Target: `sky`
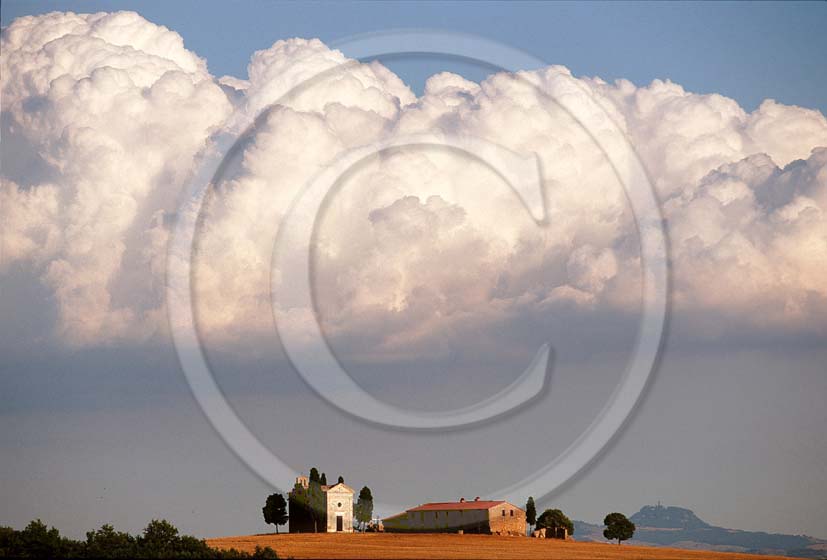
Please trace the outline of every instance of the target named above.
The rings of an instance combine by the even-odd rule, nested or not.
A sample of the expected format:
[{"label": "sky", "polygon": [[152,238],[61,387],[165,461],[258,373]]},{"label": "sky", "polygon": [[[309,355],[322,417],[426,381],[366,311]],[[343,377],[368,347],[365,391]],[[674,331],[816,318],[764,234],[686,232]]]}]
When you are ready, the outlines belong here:
[{"label": "sky", "polygon": [[[0,524],[21,526],[36,516],[75,537],[106,522],[136,532],[152,517],[166,517],[185,531],[205,537],[263,532],[260,505],[273,486],[212,427],[187,384],[180,335],[192,321],[168,301],[176,278],[189,279],[199,346],[222,395],[261,443],[297,472],[315,466],[358,487],[366,483],[388,508],[475,495],[490,497],[553,461],[598,417],[638,345],[646,281],[645,227],[622,171],[642,163],[666,225],[669,315],[652,379],[624,428],[588,467],[541,501],[586,522],[658,502],[691,508],[709,524],[827,537],[826,411],[827,211],[827,75],[822,71],[827,7],[822,3],[615,4],[517,3],[248,3],[10,2],[3,2],[0,311],[0,411],[5,429],[0,436]],[[471,405],[508,388],[545,342],[553,355],[548,391],[506,415],[474,426],[425,433],[376,425],[336,407],[347,391],[309,387],[297,362],[316,365],[315,318],[334,356],[371,398],[407,410],[438,411]],[[329,47],[357,34],[400,28],[433,29],[480,35],[545,61],[516,76],[453,57],[411,55],[356,63]],[[437,132],[443,137],[478,138],[517,154],[536,153],[545,190],[548,224],[541,227],[486,162],[434,146],[373,152],[408,135]],[[342,174],[313,219],[289,217],[304,184],[331,164],[331,155],[365,147],[373,154]],[[186,189],[225,134],[235,136],[256,118],[256,124],[229,158],[200,209],[189,206]],[[309,283],[301,246],[282,231],[287,223],[313,230]],[[179,224],[194,223],[197,252],[179,254],[174,243]],[[613,167],[608,161],[623,139],[634,149]]]},{"label": "sky", "polygon": [[[622,2],[605,4],[584,3],[494,2],[443,2],[437,3],[395,2],[392,7],[374,2],[250,2],[231,10],[219,2],[178,1],[173,3],[149,0],[140,3],[140,14],[181,34],[188,48],[206,59],[213,75],[243,75],[252,51],[267,48],[278,38],[317,37],[328,43],[357,34],[399,28],[445,29],[482,35],[526,51],[551,64],[564,64],[577,75],[599,76],[609,81],[622,77],[640,85],[657,78],[668,78],[697,93],[717,92],[733,98],[750,110],[766,98],[827,111],[827,80],[817,53],[827,50],[823,29],[825,7],[819,2],[691,3],[664,5]],[[1,15],[4,26],[18,16],[58,11],[95,12],[138,8],[129,2],[95,1],[29,1],[11,0],[4,2]],[[463,65],[451,60],[419,61],[391,63],[418,92],[427,77],[453,63],[476,79],[487,71],[471,64]]]}]

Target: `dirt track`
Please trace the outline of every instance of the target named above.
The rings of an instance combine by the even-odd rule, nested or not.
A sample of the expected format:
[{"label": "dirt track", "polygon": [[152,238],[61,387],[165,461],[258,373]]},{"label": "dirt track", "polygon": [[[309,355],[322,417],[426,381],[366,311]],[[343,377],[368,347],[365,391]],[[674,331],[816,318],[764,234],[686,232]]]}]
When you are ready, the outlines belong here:
[{"label": "dirt track", "polygon": [[610,560],[688,560],[692,559],[741,560],[768,560],[782,558],[766,556],[659,548],[640,547],[602,543],[583,543],[518,537],[442,534],[413,535],[368,533],[370,534],[308,534],[256,535],[207,539],[209,545],[216,548],[232,548],[252,552],[256,545],[273,547],[282,558],[397,559],[489,559]]}]

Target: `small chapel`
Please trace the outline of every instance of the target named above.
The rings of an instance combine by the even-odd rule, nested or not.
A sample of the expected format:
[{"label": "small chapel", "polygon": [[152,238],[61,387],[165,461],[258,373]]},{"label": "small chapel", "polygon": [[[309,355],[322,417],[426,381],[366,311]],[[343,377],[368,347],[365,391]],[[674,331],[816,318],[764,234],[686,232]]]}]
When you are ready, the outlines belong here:
[{"label": "small chapel", "polygon": [[[309,479],[305,476],[298,476],[293,490],[288,494],[289,502],[289,533],[326,532],[353,532],[353,500],[354,490],[341,481],[332,485],[320,484],[321,496],[320,500],[311,496]],[[311,502],[317,499],[318,514],[315,518],[312,514],[312,507]]]}]

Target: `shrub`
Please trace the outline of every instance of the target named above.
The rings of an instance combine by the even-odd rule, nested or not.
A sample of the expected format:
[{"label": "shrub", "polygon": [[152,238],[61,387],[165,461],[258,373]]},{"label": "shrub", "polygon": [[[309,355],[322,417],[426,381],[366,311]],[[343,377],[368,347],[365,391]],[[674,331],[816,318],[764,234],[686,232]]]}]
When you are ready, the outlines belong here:
[{"label": "shrub", "polygon": [[209,547],[204,540],[186,535],[179,535],[179,530],[166,520],[152,520],[144,530],[142,535],[136,536],[116,531],[112,525],[105,524],[99,530],[86,532],[86,541],[75,541],[61,536],[56,527],[49,528],[38,519],[29,523],[25,529],[18,531],[9,527],[0,527],[0,557],[45,558],[175,558],[277,558],[276,552],[270,547],[256,547],[255,552],[251,554],[232,549],[228,550],[217,550]]}]

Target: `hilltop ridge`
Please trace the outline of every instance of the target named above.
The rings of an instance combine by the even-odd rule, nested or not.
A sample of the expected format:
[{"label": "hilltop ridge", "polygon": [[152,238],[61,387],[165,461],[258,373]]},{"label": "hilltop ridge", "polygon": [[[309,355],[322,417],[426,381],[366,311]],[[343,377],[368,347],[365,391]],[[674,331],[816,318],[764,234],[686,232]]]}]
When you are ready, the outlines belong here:
[{"label": "hilltop ridge", "polygon": [[654,506],[648,505],[643,507],[636,513],[630,517],[630,520],[640,527],[667,528],[694,529],[712,527],[702,520],[691,510],[684,508],[673,506],[663,506],[659,504]]},{"label": "hilltop ridge", "polygon": [[[737,552],[770,555],[783,555],[804,558],[827,558],[827,541],[808,536],[737,530],[710,525],[701,519],[690,509],[674,506],[665,506],[658,504],[645,506],[629,518],[637,527],[634,537],[629,543],[640,545],[663,546],[686,549]],[[602,525],[578,521],[574,521],[575,527],[574,537],[579,540],[605,542]]]}]

